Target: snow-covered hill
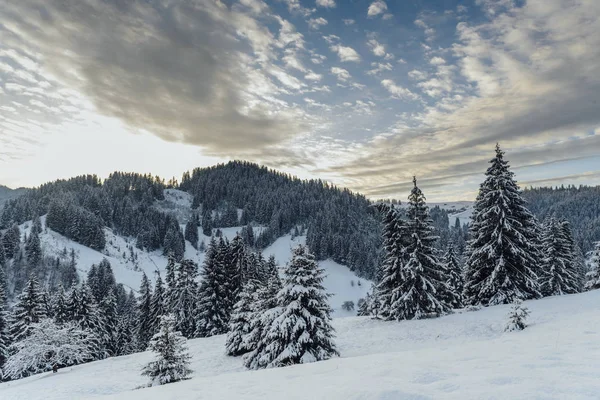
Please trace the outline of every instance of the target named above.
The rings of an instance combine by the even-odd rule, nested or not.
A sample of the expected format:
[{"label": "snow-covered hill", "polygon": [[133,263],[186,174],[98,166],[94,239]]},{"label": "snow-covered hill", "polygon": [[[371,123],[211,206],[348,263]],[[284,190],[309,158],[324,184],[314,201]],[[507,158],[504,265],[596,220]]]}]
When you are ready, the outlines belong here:
[{"label": "snow-covered hill", "polygon": [[341,357],[324,362],[262,371],[245,371],[240,359],[224,356],[224,336],[189,340],[194,372],[192,380],[159,387],[133,390],[147,381],[140,374],[141,367],[151,359],[149,352],[115,358],[60,370],[57,374],[47,373],[0,385],[0,399],[22,400],[102,399],[139,400],[222,399],[414,399],[597,399],[600,392],[600,312],[600,290],[576,295],[553,297],[524,303],[532,311],[526,331],[503,333],[508,306],[496,306],[473,312],[465,312],[429,320],[394,322],[383,322],[364,317],[343,318],[334,320]]},{"label": "snow-covered hill", "polygon": [[[155,276],[154,272],[158,270],[164,275],[167,259],[160,250],[149,252],[138,249],[133,238],[128,238],[117,235],[110,229],[105,229],[106,243],[105,249],[100,252],[73,241],[60,234],[45,227],[45,215],[41,219],[44,228],[40,235],[41,244],[44,255],[68,259],[71,247],[75,250],[77,261],[77,268],[81,277],[85,278],[92,264],[97,264],[104,258],[108,259],[112,267],[117,281],[134,290],[138,290],[143,273],[153,280]],[[320,262],[321,267],[325,269],[327,276],[324,283],[326,288],[332,295],[330,301],[335,317],[356,315],[353,311],[349,312],[342,309],[342,302],[351,301],[356,304],[360,298],[364,298],[371,286],[371,282],[358,277],[345,266],[330,260]],[[284,235],[262,252],[266,258],[273,254],[281,270],[291,258],[291,249],[301,243],[305,243],[305,236],[293,237],[289,235]],[[201,266],[204,260],[205,253],[194,249],[190,243],[186,241],[186,250],[185,257],[194,260]],[[177,210],[178,216],[184,219],[191,200],[180,196],[181,202],[172,210]],[[231,241],[242,227],[221,228],[222,235]],[[32,225],[31,220],[19,226],[23,235],[28,235]],[[203,235],[199,228],[199,237],[207,244],[210,238]],[[259,235],[263,227],[255,227],[255,233]],[[172,197],[174,192],[185,193],[178,191],[171,191],[167,198]],[[164,204],[169,204],[166,200]]]}]

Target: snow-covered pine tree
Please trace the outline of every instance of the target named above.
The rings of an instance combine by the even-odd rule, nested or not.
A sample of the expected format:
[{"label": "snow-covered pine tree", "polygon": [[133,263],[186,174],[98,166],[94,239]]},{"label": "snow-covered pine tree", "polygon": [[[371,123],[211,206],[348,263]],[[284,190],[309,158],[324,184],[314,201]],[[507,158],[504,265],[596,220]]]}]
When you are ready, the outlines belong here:
[{"label": "snow-covered pine tree", "polygon": [[[227,275],[225,266],[222,258],[219,254],[219,246],[213,237],[212,238],[206,253],[203,269],[201,274],[202,280],[198,295],[198,312],[197,327],[195,336],[200,337],[204,337],[226,333],[228,328],[229,318],[229,296],[226,283]],[[224,243],[221,237],[220,242]]]},{"label": "snow-covered pine tree", "polygon": [[21,341],[30,334],[32,325],[37,323],[46,317],[44,305],[41,296],[41,291],[36,278],[32,275],[22,293],[18,296],[17,303],[14,308],[11,319],[10,334],[14,342]]},{"label": "snow-covered pine tree", "polygon": [[168,313],[166,307],[165,290],[160,273],[157,270],[156,275],[156,279],[154,291],[152,296],[151,311],[151,318],[152,334],[154,334],[158,331],[160,323],[160,318]]},{"label": "snow-covered pine tree", "polygon": [[369,309],[369,305],[372,296],[371,293],[367,293],[365,297],[358,300],[357,305],[358,307],[357,312],[357,316],[369,316],[370,314]]},{"label": "snow-covered pine tree", "polygon": [[34,374],[51,370],[53,365],[64,367],[92,361],[96,350],[94,346],[95,339],[93,333],[88,330],[82,329],[74,322],[68,322],[60,325],[47,318],[31,325],[31,334],[14,344],[14,352],[8,359],[4,367],[5,375],[11,379],[17,379]]},{"label": "snow-covered pine tree", "polygon": [[26,254],[28,270],[29,274],[35,273],[40,266],[42,259],[42,252],[40,239],[37,230],[32,228],[29,236],[25,245],[25,254]]},{"label": "snow-covered pine tree", "polygon": [[339,354],[333,341],[334,335],[334,330],[331,324],[330,308],[328,302],[328,296],[322,284],[324,278],[323,271],[318,265],[314,257],[304,245],[300,245],[293,250],[292,258],[286,270],[283,286],[277,296],[278,307],[269,310],[265,314],[277,314],[271,324],[264,330],[264,334],[255,350],[251,352],[245,361],[246,366],[253,369],[260,368],[276,367],[325,360]]},{"label": "snow-covered pine tree", "polygon": [[561,234],[563,238],[565,248],[564,252],[569,255],[569,268],[572,272],[575,278],[574,284],[575,292],[576,293],[581,291],[585,282],[585,276],[586,270],[584,257],[582,255],[580,250],[575,241],[571,227],[571,224],[565,219],[561,218],[559,222]]},{"label": "snow-covered pine tree", "polygon": [[277,279],[275,280],[280,281],[279,274],[277,267],[277,263],[274,255],[271,254],[265,263],[262,270],[261,277],[261,281],[265,284],[272,278]]},{"label": "snow-covered pine tree", "polygon": [[522,301],[518,298],[514,301],[508,316],[508,321],[504,331],[512,331],[523,330],[527,326],[525,322],[529,314],[528,309],[522,305]]},{"label": "snow-covered pine tree", "polygon": [[101,333],[101,344],[107,352],[109,356],[115,356],[119,355],[118,332],[117,330],[118,326],[118,319],[116,297],[112,292],[109,292],[99,304],[99,309],[102,332]]},{"label": "snow-covered pine tree", "polygon": [[244,286],[238,296],[238,300],[234,307],[232,315],[229,324],[229,330],[226,339],[226,354],[232,356],[239,356],[252,350],[252,348],[247,348],[244,338],[251,332],[251,323],[254,316],[254,308],[255,293],[259,285],[256,281],[250,280]]},{"label": "snow-covered pine tree", "polygon": [[151,381],[149,386],[162,385],[187,379],[192,372],[189,367],[191,358],[188,352],[186,339],[175,327],[175,318],[171,315],[166,315],[161,318],[159,328],[159,332],[154,335],[149,344],[148,349],[154,353],[155,359],[145,366],[141,374],[149,377]]},{"label": "snow-covered pine tree", "polygon": [[584,287],[585,291],[590,290],[600,289],[600,241],[595,243],[594,249],[591,253],[590,262],[590,269],[586,275],[586,282]]},{"label": "snow-covered pine tree", "polygon": [[117,330],[117,355],[125,355],[132,354],[138,351],[139,347],[136,336],[134,326],[135,320],[129,316],[125,315],[121,315],[118,319]]},{"label": "snow-covered pine tree", "polygon": [[517,299],[535,298],[540,296],[535,268],[538,251],[535,245],[535,219],[526,207],[513,173],[509,170],[509,164],[504,158],[504,153],[497,144],[495,158],[490,161],[491,165],[485,173],[486,178],[481,185],[474,207],[470,229],[471,240],[468,245],[468,255],[465,268],[465,280],[464,303],[471,305],[490,305],[510,303]]},{"label": "snow-covered pine tree", "polygon": [[449,297],[444,300],[454,309],[463,307],[462,299],[462,295],[464,288],[463,272],[457,258],[453,243],[449,243],[445,254],[443,258],[443,268],[446,279],[446,284],[451,294]]},{"label": "snow-covered pine tree", "polygon": [[165,301],[167,309],[172,310],[174,302],[175,295],[176,279],[176,262],[174,257],[169,253],[166,269],[165,278]]},{"label": "snow-covered pine tree", "polygon": [[403,270],[406,259],[407,234],[405,222],[400,218],[396,209],[391,205],[385,204],[381,204],[378,209],[384,214],[383,221],[383,242],[384,260],[378,271],[378,284],[376,294],[380,305],[379,314],[384,319],[388,318],[393,319],[391,305],[398,300],[394,295],[398,294],[397,290],[403,282]]},{"label": "snow-covered pine tree", "polygon": [[559,221],[552,217],[544,225],[544,230],[542,236],[542,242],[543,256],[541,260],[540,283],[540,292],[545,296],[559,295],[577,293],[579,284],[574,262],[574,254],[568,239],[565,234]]},{"label": "snow-covered pine tree", "polygon": [[152,294],[150,282],[145,273],[142,276],[138,299],[137,314],[138,318],[137,327],[137,340],[141,351],[145,350],[152,336],[152,318],[151,314]]},{"label": "snow-covered pine tree", "polygon": [[101,338],[104,332],[101,323],[98,307],[91,290],[84,280],[80,288],[73,287],[69,299],[69,308],[71,320],[74,322],[83,330],[89,331],[91,333],[88,339],[90,348],[95,349],[93,353],[94,359],[102,359],[106,357],[107,353],[101,343]]},{"label": "snow-covered pine tree", "polygon": [[174,303],[172,309],[175,317],[176,325],[176,329],[182,333],[185,337],[190,338],[194,337],[197,327],[196,322],[198,302],[198,285],[196,279],[198,275],[198,267],[196,263],[191,260],[185,259],[178,266],[176,282]]},{"label": "snow-covered pine tree", "polygon": [[57,324],[61,324],[66,322],[70,320],[68,301],[62,285],[59,285],[57,291],[54,295],[53,300],[54,316],[54,320]]},{"label": "snow-covered pine tree", "polygon": [[197,215],[195,215],[186,223],[184,231],[184,237],[196,250],[198,247],[198,239],[199,241],[198,232],[199,220]]},{"label": "snow-covered pine tree", "polygon": [[[7,296],[5,290],[6,286],[5,284],[4,271],[3,266],[0,265],[0,381],[4,380],[3,379],[3,374],[2,370],[3,366],[7,359],[9,354],[8,351],[10,343],[10,339],[9,334],[7,316]],[[0,248],[2,245],[0,241]]]}]

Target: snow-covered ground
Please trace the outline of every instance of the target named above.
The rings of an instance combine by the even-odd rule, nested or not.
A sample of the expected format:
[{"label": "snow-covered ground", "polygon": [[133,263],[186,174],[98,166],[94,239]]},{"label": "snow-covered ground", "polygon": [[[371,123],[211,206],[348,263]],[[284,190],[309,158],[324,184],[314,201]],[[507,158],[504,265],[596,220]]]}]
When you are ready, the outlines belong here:
[{"label": "snow-covered ground", "polygon": [[470,223],[472,215],[473,209],[473,208],[472,204],[471,204],[467,206],[465,210],[457,213],[451,214],[448,215],[449,223],[450,226],[454,226],[456,218],[460,219],[460,224],[463,225],[469,223]]},{"label": "snow-covered ground", "polygon": [[95,399],[100,398],[132,400],[231,399],[345,399],[598,399],[600,391],[600,333],[600,291],[524,302],[532,313],[526,331],[505,333],[503,329],[509,306],[499,306],[427,320],[395,322],[383,322],[364,317],[343,318],[334,320],[341,357],[324,362],[262,371],[245,371],[241,365],[241,359],[224,356],[224,336],[189,341],[195,371],[191,380],[159,387],[133,390],[147,381],[138,373],[151,356],[147,353],[115,358],[61,370],[56,374],[48,373],[13,382],[0,384],[0,399],[21,400]]}]

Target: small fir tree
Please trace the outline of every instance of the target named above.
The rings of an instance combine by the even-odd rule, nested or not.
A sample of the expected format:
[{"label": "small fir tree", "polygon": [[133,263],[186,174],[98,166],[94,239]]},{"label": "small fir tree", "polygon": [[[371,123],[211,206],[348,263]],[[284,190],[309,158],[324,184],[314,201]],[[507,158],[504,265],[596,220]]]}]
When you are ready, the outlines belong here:
[{"label": "small fir tree", "polygon": [[523,330],[527,326],[525,322],[529,314],[528,309],[522,305],[522,301],[518,298],[513,304],[509,313],[508,317],[508,321],[504,331],[514,331]]},{"label": "small fir tree", "polygon": [[150,378],[150,386],[162,385],[188,379],[192,371],[189,368],[191,357],[188,352],[186,340],[184,336],[175,328],[175,319],[172,315],[162,316],[159,327],[159,332],[154,335],[149,344],[148,349],[154,353],[154,359],[143,370],[141,374]]}]

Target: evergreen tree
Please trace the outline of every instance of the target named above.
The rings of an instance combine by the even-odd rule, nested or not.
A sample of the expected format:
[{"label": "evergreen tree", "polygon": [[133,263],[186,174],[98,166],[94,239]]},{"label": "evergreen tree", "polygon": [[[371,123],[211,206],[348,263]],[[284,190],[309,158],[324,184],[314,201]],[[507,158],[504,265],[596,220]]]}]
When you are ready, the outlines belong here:
[{"label": "evergreen tree", "polygon": [[144,272],[142,279],[139,292],[137,311],[138,309],[137,340],[141,351],[145,350],[152,336],[152,317],[151,313],[152,299],[152,294],[150,282]]},{"label": "evergreen tree", "polygon": [[586,290],[591,290],[600,289],[600,241],[595,243],[595,249],[591,252],[590,263],[590,269],[586,276],[586,282],[584,288]]},{"label": "evergreen tree", "polygon": [[196,322],[198,302],[198,285],[196,280],[198,275],[198,267],[196,263],[191,260],[185,259],[178,266],[178,270],[175,291],[175,296],[172,308],[175,317],[176,329],[182,333],[186,337],[190,338],[196,336],[197,324]]},{"label": "evergreen tree", "polygon": [[29,268],[29,272],[32,273],[37,270],[40,266],[42,259],[42,255],[41,244],[39,236],[38,231],[32,227],[31,232],[26,243],[25,248],[27,263]]},{"label": "evergreen tree", "polygon": [[528,309],[522,305],[522,301],[520,299],[516,299],[513,304],[509,313],[508,318],[508,322],[505,328],[505,331],[512,331],[523,330],[527,326],[525,322],[529,314]]},{"label": "evergreen tree", "polygon": [[99,309],[102,326],[102,331],[101,344],[108,354],[110,356],[115,356],[119,355],[118,320],[116,296],[110,291],[102,300],[99,305]]},{"label": "evergreen tree", "polygon": [[4,242],[2,232],[0,232],[0,267],[2,267],[6,265],[6,256],[4,248]]},{"label": "evergreen tree", "polygon": [[446,285],[448,288],[450,295],[444,300],[453,308],[459,308],[463,307],[462,299],[462,295],[464,288],[462,269],[458,261],[453,244],[449,243],[447,250],[444,256],[443,268],[446,278]]},{"label": "evergreen tree", "polygon": [[118,317],[117,332],[117,355],[127,355],[135,353],[139,348],[136,337],[136,331],[134,327],[134,319],[129,316],[123,315]]},{"label": "evergreen tree", "polygon": [[54,295],[53,301],[54,317],[54,322],[60,325],[70,320],[68,301],[62,285],[59,285],[57,292]]},{"label": "evergreen tree", "polygon": [[277,296],[278,307],[266,312],[277,314],[256,348],[247,356],[245,364],[251,369],[270,367],[275,367],[326,360],[338,354],[333,341],[334,330],[331,325],[330,308],[327,300],[328,296],[322,284],[324,278],[322,270],[305,246],[301,245],[293,250],[293,256],[286,270],[285,281]]},{"label": "evergreen tree", "polygon": [[545,225],[542,240],[543,256],[541,260],[540,283],[540,291],[545,296],[559,295],[577,293],[579,285],[572,246],[567,237],[567,233],[555,218],[550,218]]},{"label": "evergreen tree", "polygon": [[160,323],[160,318],[167,313],[165,294],[165,290],[160,273],[158,271],[156,274],[156,279],[154,291],[152,296],[151,311],[151,319],[152,333],[154,334],[158,331]]},{"label": "evergreen tree", "polygon": [[12,316],[10,331],[12,339],[16,342],[22,340],[30,334],[32,325],[37,323],[41,320],[46,317],[45,310],[39,286],[36,277],[32,275],[21,295],[18,296],[17,303],[14,308]]},{"label": "evergreen tree", "polygon": [[[2,372],[3,366],[7,359],[9,355],[8,348],[9,350],[10,340],[7,319],[7,296],[5,291],[6,285],[5,286],[4,270],[1,264],[0,266],[0,381],[4,380],[3,379],[3,374]],[[1,248],[1,242],[0,245]]]},{"label": "evergreen tree", "polygon": [[[198,295],[198,315],[196,336],[201,337],[211,336],[225,333],[228,328],[229,318],[230,296],[226,282],[227,278],[227,271],[220,253],[221,246],[217,244],[216,240],[212,238],[206,253],[204,265],[201,275],[202,279]],[[219,243],[223,243],[222,237]]]},{"label": "evergreen tree", "polygon": [[526,207],[517,184],[501,149],[497,144],[495,158],[490,161],[491,165],[486,172],[486,179],[481,185],[474,207],[470,229],[471,239],[469,243],[465,272],[465,285],[464,300],[467,305],[492,305],[512,302],[516,299],[536,298],[540,296],[535,268],[538,251],[535,245],[535,219]]},{"label": "evergreen tree", "polygon": [[184,236],[187,241],[189,241],[192,246],[196,249],[198,248],[198,243],[199,239],[198,232],[198,225],[199,223],[197,215],[194,215],[186,224],[184,232]]},{"label": "evergreen tree", "polygon": [[254,294],[257,288],[256,281],[249,281],[244,286],[243,290],[239,293],[238,300],[234,307],[230,322],[226,340],[226,354],[232,356],[239,356],[247,352],[252,350],[252,348],[246,348],[246,343],[244,339],[251,331],[251,323],[253,316],[253,311]]},{"label": "evergreen tree", "polygon": [[149,344],[148,349],[154,353],[155,359],[144,368],[142,374],[149,377],[151,381],[149,386],[163,385],[187,379],[192,372],[189,367],[191,358],[188,352],[186,340],[182,335],[175,327],[175,318],[171,315],[161,317],[159,328],[159,332],[155,334]]},{"label": "evergreen tree", "polygon": [[175,293],[176,281],[176,263],[175,258],[171,255],[169,255],[166,268],[166,273],[165,280],[166,278],[165,298],[166,308],[172,310],[174,306]]},{"label": "evergreen tree", "polygon": [[203,234],[208,237],[212,236],[212,227],[213,229],[212,215],[211,211],[207,209],[206,208],[203,212],[202,217],[202,226]]},{"label": "evergreen tree", "polygon": [[19,228],[17,224],[13,224],[4,234],[2,238],[3,242],[3,246],[4,252],[6,259],[12,259],[18,254],[20,247],[21,237],[21,233]]},{"label": "evergreen tree", "polygon": [[406,260],[406,250],[408,234],[406,224],[399,216],[397,211],[394,207],[383,204],[379,206],[380,211],[384,214],[382,236],[383,234],[383,242],[384,260],[379,269],[378,276],[377,296],[380,304],[379,314],[384,318],[394,319],[394,313],[392,307],[399,299],[399,294],[398,289],[401,285],[403,281],[403,271]]}]

